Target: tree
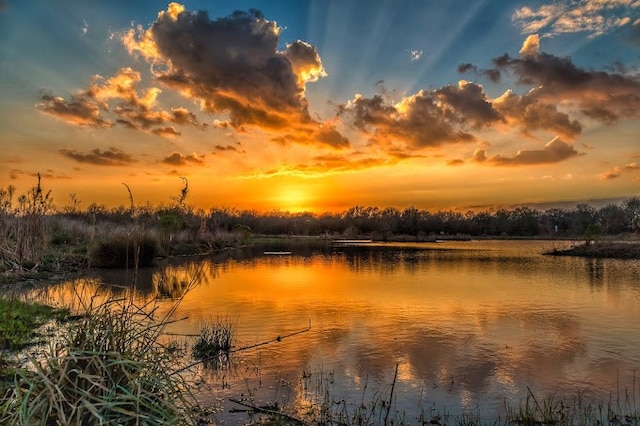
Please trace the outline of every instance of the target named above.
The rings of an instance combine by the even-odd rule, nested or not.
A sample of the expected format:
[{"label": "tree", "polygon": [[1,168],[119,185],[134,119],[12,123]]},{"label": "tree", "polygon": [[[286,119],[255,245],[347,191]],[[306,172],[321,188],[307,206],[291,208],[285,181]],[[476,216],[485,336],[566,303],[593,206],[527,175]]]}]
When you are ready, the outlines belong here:
[{"label": "tree", "polygon": [[628,225],[630,231],[634,232],[638,232],[640,229],[640,198],[634,197],[629,199],[624,202],[623,207],[626,217],[626,222]]}]

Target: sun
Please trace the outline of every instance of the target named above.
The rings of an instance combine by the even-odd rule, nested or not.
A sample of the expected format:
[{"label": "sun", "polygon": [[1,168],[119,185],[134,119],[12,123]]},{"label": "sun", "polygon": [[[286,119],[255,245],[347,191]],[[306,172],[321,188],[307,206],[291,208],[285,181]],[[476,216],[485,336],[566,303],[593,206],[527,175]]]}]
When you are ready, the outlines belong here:
[{"label": "sun", "polygon": [[275,200],[280,210],[295,213],[309,211],[313,210],[311,203],[314,197],[312,196],[307,188],[300,186],[288,186],[280,189],[280,190]]}]

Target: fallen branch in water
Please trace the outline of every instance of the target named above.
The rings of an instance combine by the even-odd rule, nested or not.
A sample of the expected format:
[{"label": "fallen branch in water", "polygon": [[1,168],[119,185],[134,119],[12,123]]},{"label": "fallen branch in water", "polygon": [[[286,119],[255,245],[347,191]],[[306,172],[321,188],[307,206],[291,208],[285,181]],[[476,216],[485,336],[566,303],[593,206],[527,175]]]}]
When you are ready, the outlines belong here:
[{"label": "fallen branch in water", "polygon": [[[242,351],[270,344],[275,342],[279,342],[286,338],[301,334],[307,332],[311,331],[311,322],[309,322],[309,326],[307,328],[283,335],[280,335],[272,339],[251,345],[238,348],[235,348],[225,352],[226,353],[233,353]],[[171,374],[177,374],[189,369],[202,363],[214,360],[218,356],[220,351],[212,356],[200,359],[184,367],[179,369]]]},{"label": "fallen branch in water", "polygon": [[246,350],[255,348],[261,346],[276,342],[280,342],[282,339],[290,337],[310,331],[311,327],[309,326],[308,328],[291,333],[284,335],[280,335],[272,339],[262,342],[247,346],[239,348],[233,349],[228,352],[232,353]]},{"label": "fallen branch in water", "polygon": [[258,413],[267,414],[273,416],[278,416],[295,423],[303,425],[307,423],[297,418],[273,409],[269,408],[256,406],[233,398],[229,398],[230,401],[240,405],[248,408],[253,411]]}]

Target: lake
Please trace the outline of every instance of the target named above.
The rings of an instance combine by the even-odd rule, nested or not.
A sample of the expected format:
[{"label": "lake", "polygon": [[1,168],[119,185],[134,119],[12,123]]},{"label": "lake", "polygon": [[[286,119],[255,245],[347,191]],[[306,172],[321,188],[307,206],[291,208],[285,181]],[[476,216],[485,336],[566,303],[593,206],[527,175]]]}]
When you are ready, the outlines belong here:
[{"label": "lake", "polygon": [[[140,270],[136,285],[143,294],[163,296],[162,309],[166,309],[180,292],[180,286],[161,289],[160,280],[177,283],[202,272],[198,285],[186,294],[175,315],[189,318],[172,326],[173,333],[194,334],[203,322],[223,318],[235,327],[238,348],[269,342],[237,353],[220,369],[197,367],[199,399],[221,406],[216,419],[233,425],[247,418],[245,413],[229,413],[229,397],[252,398],[258,405],[271,401],[302,406],[324,395],[348,407],[389,396],[393,385],[393,408],[411,423],[421,414],[474,412],[487,419],[505,415],[505,401],[516,406],[531,393],[541,400],[552,394],[570,400],[580,394],[586,401],[621,401],[626,398],[640,407],[640,391],[635,371],[640,367],[640,261],[542,256],[542,252],[571,243],[546,241],[476,241],[431,243],[335,243],[284,242],[233,250],[209,257],[172,259],[166,267]],[[96,271],[97,277],[106,284],[127,284],[132,279],[122,271]],[[53,291],[59,297],[67,292],[64,285]]]}]

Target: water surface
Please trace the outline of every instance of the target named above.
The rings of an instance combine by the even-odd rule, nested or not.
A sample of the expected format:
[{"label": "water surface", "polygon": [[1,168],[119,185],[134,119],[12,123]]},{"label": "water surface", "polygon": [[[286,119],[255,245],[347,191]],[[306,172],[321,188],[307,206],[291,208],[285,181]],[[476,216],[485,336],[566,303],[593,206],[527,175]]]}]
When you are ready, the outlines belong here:
[{"label": "water surface", "polygon": [[[203,321],[228,317],[236,328],[238,348],[281,337],[310,327],[309,331],[235,354],[228,368],[218,371],[199,369],[201,400],[220,403],[225,410],[217,417],[233,425],[245,415],[228,413],[228,397],[249,396],[259,403],[274,400],[284,403],[305,402],[318,390],[329,390],[335,400],[360,401],[363,396],[388,395],[397,365],[394,408],[405,413],[409,422],[422,412],[446,412],[455,415],[474,410],[487,419],[504,414],[505,400],[515,404],[525,399],[530,389],[539,398],[553,393],[570,398],[580,393],[587,399],[607,401],[629,395],[640,401],[635,372],[640,363],[640,262],[542,256],[542,252],[567,243],[531,241],[472,241],[468,242],[338,245],[279,244],[235,250],[205,258],[173,260],[162,272],[158,268],[140,271],[136,287],[149,294],[158,294],[159,276],[187,279],[200,266],[205,271],[200,283],[186,294],[175,316],[189,318],[175,325],[172,332],[192,334]],[[121,272],[97,273],[104,283],[126,284],[132,279]],[[180,289],[162,290],[167,308]]]}]

